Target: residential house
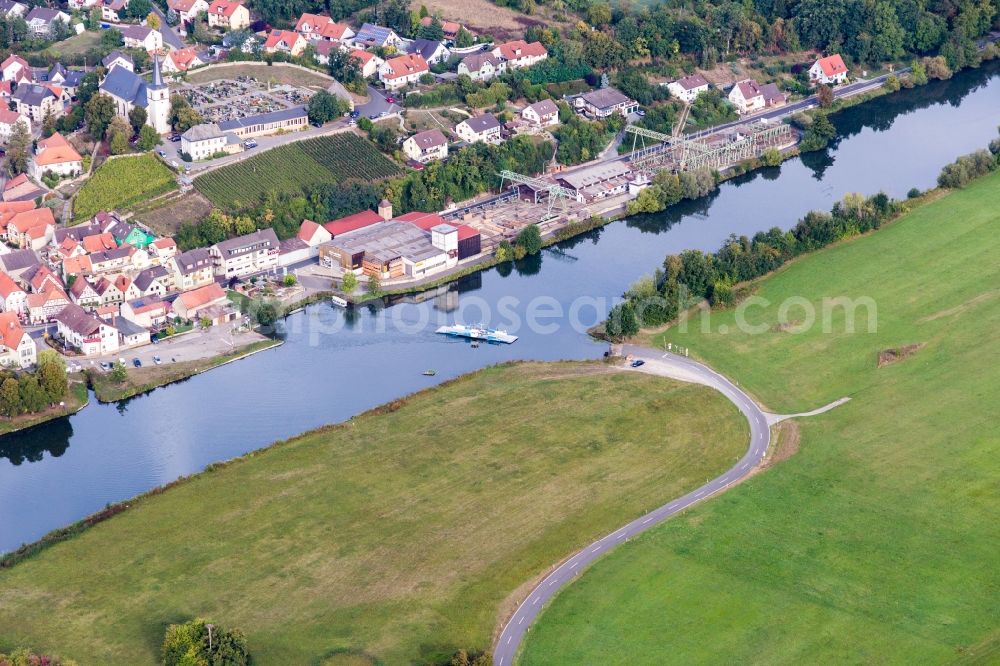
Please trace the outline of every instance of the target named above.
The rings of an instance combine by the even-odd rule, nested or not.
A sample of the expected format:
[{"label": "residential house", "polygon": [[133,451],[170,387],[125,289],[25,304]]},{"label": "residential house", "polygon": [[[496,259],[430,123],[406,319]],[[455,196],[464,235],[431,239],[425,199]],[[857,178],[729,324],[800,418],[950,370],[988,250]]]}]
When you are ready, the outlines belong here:
[{"label": "residential house", "polygon": [[[7,229],[7,225],[13,218],[16,214],[36,208],[34,201],[6,201],[0,203],[0,238],[6,239]],[[0,253],[5,252],[5,249],[0,249]]]},{"label": "residential house", "polygon": [[171,311],[171,303],[154,296],[150,296],[124,302],[120,309],[121,316],[135,323],[148,329],[164,326]]},{"label": "residential house", "polygon": [[156,265],[166,265],[167,261],[177,255],[177,245],[173,238],[165,237],[156,239],[150,243],[147,249],[150,255],[151,262]]},{"label": "residential house", "polygon": [[839,53],[816,60],[809,70],[809,79],[814,84],[818,84],[835,85],[845,83],[848,77],[848,69]]},{"label": "residential house", "polygon": [[179,317],[191,320],[198,319],[202,311],[213,306],[227,305],[228,301],[226,294],[220,285],[213,283],[199,288],[181,293],[174,301],[172,307],[175,314]]},{"label": "residential house", "polygon": [[200,13],[207,13],[209,8],[209,3],[205,0],[167,0],[168,9],[173,10],[177,15],[181,23],[187,24],[192,23]]},{"label": "residential house", "polygon": [[364,23],[352,40],[355,45],[361,48],[368,48],[375,47],[390,48],[390,47],[398,49],[403,43],[402,38],[390,28],[376,25],[369,23]]},{"label": "residential house", "polygon": [[378,73],[379,69],[383,65],[385,61],[374,54],[370,52],[359,49],[355,49],[350,52],[351,56],[358,59],[361,73],[364,78],[370,78]]},{"label": "residential house", "polygon": [[[441,21],[443,36],[445,40],[452,42],[456,39],[459,33],[463,28],[462,24],[450,21]],[[421,25],[426,27],[432,25],[434,17],[430,16],[425,16],[420,20]]]},{"label": "residential house", "polygon": [[752,79],[746,79],[736,83],[731,90],[728,96],[729,101],[733,103],[741,114],[749,114],[760,110],[765,107],[765,99],[758,83]]},{"label": "residential house", "polygon": [[120,315],[114,317],[110,322],[118,332],[121,346],[127,348],[133,348],[150,343],[151,337],[148,329]]},{"label": "residential house", "polygon": [[93,273],[103,273],[124,271],[134,267],[135,263],[142,263],[140,262],[133,262],[133,255],[143,251],[138,250],[131,246],[126,245],[111,249],[92,253],[88,255],[90,259]]},{"label": "residential house", "polygon": [[460,138],[470,143],[483,142],[493,144],[497,144],[502,141],[501,132],[501,124],[494,115],[486,113],[481,115],[463,120],[456,127],[456,132]]},{"label": "residential house", "polygon": [[20,204],[29,203],[33,205],[34,200],[46,194],[46,191],[30,180],[26,174],[22,173],[8,181],[3,187],[2,198],[4,203],[18,203]]},{"label": "residential house", "polygon": [[85,72],[77,70],[70,70],[60,63],[55,63],[48,71],[41,75],[36,76],[36,82],[52,84],[59,87],[62,91],[62,100],[68,102],[76,92],[82,82]]},{"label": "residential house", "polygon": [[89,255],[83,255],[66,258],[62,261],[62,272],[63,278],[67,280],[72,276],[86,275],[92,273],[93,269],[91,259]]},{"label": "residential house", "polygon": [[606,118],[616,113],[625,116],[638,110],[639,104],[614,87],[604,87],[578,96],[573,102],[578,111],[595,118]]},{"label": "residential house", "polygon": [[692,103],[700,94],[709,90],[709,82],[700,74],[692,74],[680,78],[672,82],[667,85],[668,90],[672,96],[688,104]]},{"label": "residential house", "polygon": [[164,58],[162,62],[162,71],[166,73],[176,73],[188,71],[189,69],[201,66],[205,64],[200,58],[194,46],[171,50]]},{"label": "residential house", "polygon": [[268,53],[283,53],[292,56],[299,56],[305,50],[307,43],[303,37],[299,33],[289,30],[276,30],[271,31],[267,36],[263,46],[264,51]]},{"label": "residential house", "polygon": [[196,248],[177,255],[171,261],[171,265],[174,283],[166,285],[170,289],[184,291],[205,285],[214,281],[214,269],[212,253],[206,248]]},{"label": "residential house", "polygon": [[101,10],[102,20],[116,23],[120,22],[125,16],[125,12],[128,8],[129,4],[129,0],[101,0],[100,4]]},{"label": "residential house", "polygon": [[102,60],[102,64],[107,71],[109,71],[114,67],[121,67],[130,71],[134,72],[134,63],[131,57],[121,51],[116,49],[111,52]]},{"label": "residential house", "polygon": [[69,9],[78,11],[88,9],[96,5],[99,0],[67,0],[67,5]]},{"label": "residential house", "polygon": [[336,41],[327,41],[324,40],[313,43],[314,59],[317,63],[324,65],[329,64],[330,56],[334,51],[344,50],[343,44]]},{"label": "residential house", "polygon": [[27,292],[6,273],[0,272],[0,311],[5,312],[11,312],[21,316],[25,315],[26,309]]},{"label": "residential house", "polygon": [[170,276],[169,270],[164,266],[154,266],[143,270],[136,277],[133,284],[140,297],[144,297],[155,296],[159,297],[166,294]]},{"label": "residential house", "polygon": [[0,15],[1,15],[7,18],[24,17],[28,10],[28,8],[26,4],[12,0],[0,0]]},{"label": "residential house", "polygon": [[181,151],[189,155],[193,161],[208,159],[220,153],[231,154],[243,150],[240,137],[234,133],[222,131],[217,123],[194,125],[181,135]]},{"label": "residential house", "polygon": [[278,265],[279,243],[273,228],[259,230],[250,234],[226,240],[216,244],[209,248],[215,264],[214,270],[216,275],[227,278],[240,277],[259,273],[275,269]]},{"label": "residential house", "polygon": [[769,83],[761,86],[761,94],[763,95],[766,108],[767,107],[774,107],[783,106],[787,100],[787,95],[781,92],[775,83]]},{"label": "residential house", "polygon": [[430,65],[434,65],[446,61],[450,58],[451,52],[443,43],[432,40],[418,38],[413,40],[407,47],[407,52],[411,54],[418,54]]},{"label": "residential house", "polygon": [[69,294],[71,301],[78,306],[88,309],[93,309],[103,304],[103,300],[100,294],[96,290],[93,284],[85,277],[81,275],[75,279],[70,287]]},{"label": "residential house", "polygon": [[35,342],[23,328],[17,315],[12,312],[0,313],[0,366],[16,368],[26,368],[35,364],[37,359],[37,351]]},{"label": "residential house", "polygon": [[35,250],[42,250],[53,238],[55,226],[55,219],[51,208],[44,207],[15,214],[7,224],[6,236],[7,242],[19,248],[29,248]]},{"label": "residential house", "polygon": [[123,274],[118,274],[113,281],[114,287],[121,296],[120,300],[116,299],[115,302],[119,302],[127,300],[133,300],[139,298],[143,295],[141,291],[131,278]]},{"label": "residential house", "polygon": [[115,65],[107,74],[99,87],[100,92],[109,95],[115,103],[116,115],[127,119],[132,108],[137,106],[147,109],[147,124],[154,128],[158,134],[165,134],[170,131],[170,94],[168,85],[163,80],[160,60],[159,56],[154,56],[153,73],[149,83],[130,69]]},{"label": "residential house", "polygon": [[249,28],[251,22],[249,10],[241,1],[233,0],[213,0],[209,7],[207,14],[208,26],[226,30],[241,30]]},{"label": "residential house", "polygon": [[25,272],[22,276],[31,292],[37,293],[52,286],[62,289],[66,288],[63,282],[47,265],[42,264]]},{"label": "residential house", "polygon": [[160,32],[146,26],[136,25],[130,25],[121,29],[122,36],[124,40],[124,47],[129,48],[141,49],[149,52],[157,51],[163,48],[162,36]]},{"label": "residential house", "polygon": [[32,77],[32,71],[29,64],[22,57],[15,54],[10,54],[0,65],[0,72],[4,81],[13,81],[17,82],[30,81]]},{"label": "residential house", "polygon": [[421,163],[427,163],[432,161],[446,158],[448,154],[448,140],[438,128],[418,133],[406,139],[403,144],[403,152],[411,159]]},{"label": "residential house", "polygon": [[14,126],[20,124],[31,135],[31,122],[27,116],[23,116],[16,111],[12,111],[3,106],[0,110],[0,141],[6,143],[10,140],[10,136],[14,131]]},{"label": "residential house", "polygon": [[16,104],[18,113],[26,117],[33,123],[41,124],[47,116],[59,117],[63,115],[63,102],[61,98],[61,90],[54,86],[24,83],[19,85],[12,95],[12,99]]},{"label": "residential house", "polygon": [[302,35],[306,40],[314,42],[323,41],[336,41],[344,43],[348,42],[355,36],[355,32],[346,24],[333,21],[330,17],[307,13],[303,13],[295,26],[295,31]]},{"label": "residential house", "polygon": [[272,134],[279,132],[288,132],[304,130],[308,125],[308,114],[305,106],[297,106],[267,113],[224,121],[218,124],[220,130],[224,132],[231,132],[242,139]]},{"label": "residential house", "polygon": [[497,45],[492,51],[493,55],[503,61],[509,69],[518,69],[536,64],[547,58],[547,49],[539,42],[528,43],[523,40],[517,40]]},{"label": "residential house", "polygon": [[119,304],[124,300],[124,296],[116,280],[112,280],[102,276],[97,282],[93,284],[93,288],[99,297],[102,305],[106,305]]},{"label": "residential house", "polygon": [[31,325],[37,325],[51,321],[59,312],[71,302],[65,291],[61,288],[48,283],[42,290],[29,294],[26,302],[28,313],[28,320]]},{"label": "residential house", "polygon": [[467,56],[458,64],[457,74],[465,74],[475,81],[487,81],[505,72],[506,70],[506,63],[500,59],[491,52],[479,52]]},{"label": "residential house", "polygon": [[522,118],[533,126],[540,127],[548,127],[559,123],[559,109],[555,102],[549,99],[546,99],[529,105],[524,108],[521,113]]},{"label": "residential house", "polygon": [[332,239],[332,234],[322,225],[310,220],[303,220],[303,221],[297,234],[297,238],[305,243],[308,247],[313,248]]},{"label": "residential house", "polygon": [[57,324],[57,335],[63,342],[65,346],[77,349],[85,356],[115,353],[119,348],[119,335],[117,329],[89,314],[77,304],[72,303],[67,305],[57,314],[53,318]]},{"label": "residential house", "polygon": [[411,84],[415,84],[423,74],[429,73],[429,66],[421,55],[407,54],[388,59],[379,69],[379,77],[387,90],[396,90]]},{"label": "residential house", "polygon": [[80,243],[86,253],[88,254],[100,252],[117,248],[118,244],[115,239],[113,234],[109,232],[103,232],[98,234],[94,234],[84,237]]},{"label": "residential house", "polygon": [[36,145],[36,151],[29,166],[30,174],[39,181],[44,173],[49,172],[62,177],[79,175],[83,171],[82,164],[82,157],[60,133],[54,133],[49,138],[39,140]]},{"label": "residential house", "polygon": [[21,281],[23,276],[27,273],[32,272],[41,264],[41,259],[38,253],[32,249],[21,249],[11,251],[4,254],[0,254],[0,270],[8,275],[16,281]]},{"label": "residential house", "polygon": [[69,26],[70,16],[64,12],[54,9],[36,6],[29,11],[25,18],[29,32],[34,35],[40,37],[47,38],[52,36],[54,26],[57,21],[68,27]]}]

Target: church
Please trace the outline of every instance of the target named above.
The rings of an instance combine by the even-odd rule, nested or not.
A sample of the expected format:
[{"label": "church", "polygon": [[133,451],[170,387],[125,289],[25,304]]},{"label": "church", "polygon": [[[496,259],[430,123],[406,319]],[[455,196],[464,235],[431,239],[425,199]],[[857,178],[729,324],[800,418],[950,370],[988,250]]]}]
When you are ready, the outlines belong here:
[{"label": "church", "polygon": [[99,86],[100,92],[108,95],[114,100],[117,115],[127,119],[131,109],[137,106],[144,108],[147,113],[147,124],[151,126],[161,135],[170,131],[170,100],[169,89],[162,76],[159,56],[155,56],[153,73],[151,83],[147,83],[142,77],[127,68],[117,64],[113,65]]}]

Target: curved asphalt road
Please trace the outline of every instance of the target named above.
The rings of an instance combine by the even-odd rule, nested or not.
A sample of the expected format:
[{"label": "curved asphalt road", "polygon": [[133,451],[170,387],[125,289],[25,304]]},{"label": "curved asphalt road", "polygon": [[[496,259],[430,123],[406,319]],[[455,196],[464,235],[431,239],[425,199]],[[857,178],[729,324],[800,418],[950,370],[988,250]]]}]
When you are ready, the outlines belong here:
[{"label": "curved asphalt road", "polygon": [[501,633],[493,652],[495,666],[511,666],[527,630],[547,602],[564,586],[570,583],[579,571],[620,543],[641,533],[689,507],[727,488],[744,477],[763,459],[770,442],[770,431],[766,415],[749,396],[721,375],[689,358],[640,347],[625,346],[624,353],[646,361],[645,365],[636,370],[705,385],[718,390],[740,410],[748,420],[750,428],[750,440],[747,452],[732,468],[699,488],[652,511],[587,546],[562,563],[534,588],[517,609]]}]

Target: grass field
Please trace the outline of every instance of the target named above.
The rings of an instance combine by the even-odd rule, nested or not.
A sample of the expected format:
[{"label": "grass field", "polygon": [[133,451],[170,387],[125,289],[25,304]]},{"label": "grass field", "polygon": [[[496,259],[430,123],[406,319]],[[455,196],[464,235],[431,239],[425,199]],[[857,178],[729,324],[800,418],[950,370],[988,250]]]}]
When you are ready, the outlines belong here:
[{"label": "grass field", "polygon": [[319,72],[311,72],[292,66],[284,66],[277,63],[271,66],[261,63],[246,63],[237,65],[231,65],[201,68],[187,74],[186,79],[188,83],[199,84],[221,79],[233,79],[244,76],[253,77],[262,83],[283,84],[326,89],[333,82],[332,78]]},{"label": "grass field", "polygon": [[[22,644],[77,659],[82,664],[154,664],[166,624],[197,615],[246,631],[256,664],[311,664],[336,654],[368,655],[386,664],[423,662],[464,647],[487,649],[505,598],[577,547],[665,500],[697,486],[735,461],[744,450],[748,428],[734,407],[710,389],[617,370],[600,363],[556,363],[493,367],[352,419],[346,424],[313,432],[135,502],[129,510],[0,573],[0,650]],[[323,410],[323,396],[312,396],[317,408]]]},{"label": "grass field", "polygon": [[341,133],[299,141],[272,149],[245,160],[213,170],[195,178],[194,187],[216,205],[228,209],[236,209],[257,203],[263,194],[270,192],[299,195],[310,185],[339,182],[350,178],[371,181],[381,180],[399,174],[400,168],[384,156],[366,139],[351,133]]},{"label": "grass field", "polygon": [[[1000,226],[1000,172],[928,204],[874,234],[806,257],[760,283],[758,294],[773,305],[749,310],[747,320],[767,331],[757,335],[736,332],[734,312],[714,313],[709,334],[694,324],[686,335],[671,329],[665,337],[686,346],[777,411],[788,412],[818,406],[848,394],[853,400],[830,413],[801,421],[799,453],[709,503],[658,528],[599,562],[547,608],[523,649],[521,664],[644,663],[876,664],[996,663],[1000,655],[1000,493],[1000,436],[995,409],[1000,403],[1000,263],[996,259],[996,239]],[[843,318],[833,318],[832,332],[792,332],[779,325],[778,307],[793,295],[815,304],[823,297],[871,297],[877,304],[877,332],[846,334]],[[880,351],[923,344],[909,356],[878,368]]]},{"label": "grass field", "polygon": [[78,223],[86,221],[99,211],[123,210],[140,203],[144,203],[155,197],[178,188],[174,173],[151,152],[138,156],[129,156],[110,159],[100,166],[81,188],[73,200],[73,220]]},{"label": "grass field", "polygon": [[172,197],[159,200],[148,207],[135,209],[135,219],[147,225],[158,234],[170,236],[176,233],[181,224],[198,222],[209,214],[212,209],[212,204],[203,196],[196,191],[192,189],[185,193]]}]

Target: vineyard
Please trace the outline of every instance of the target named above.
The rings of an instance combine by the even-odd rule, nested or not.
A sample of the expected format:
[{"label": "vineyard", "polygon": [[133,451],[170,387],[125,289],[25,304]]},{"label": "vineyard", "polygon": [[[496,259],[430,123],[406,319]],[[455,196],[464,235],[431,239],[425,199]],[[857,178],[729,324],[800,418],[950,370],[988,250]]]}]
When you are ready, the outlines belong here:
[{"label": "vineyard", "polygon": [[73,222],[84,222],[100,211],[123,210],[178,188],[173,172],[151,152],[140,156],[132,156],[109,159],[95,171],[94,175],[84,183],[73,202]]},{"label": "vineyard", "polygon": [[397,175],[400,171],[396,165],[384,156],[368,141],[354,134],[344,133],[300,141],[276,148],[237,163],[222,167],[197,177],[194,182],[195,188],[218,206],[227,209],[238,209],[257,204],[265,193],[299,195],[307,186],[325,183],[336,183],[351,178],[373,182]]}]

